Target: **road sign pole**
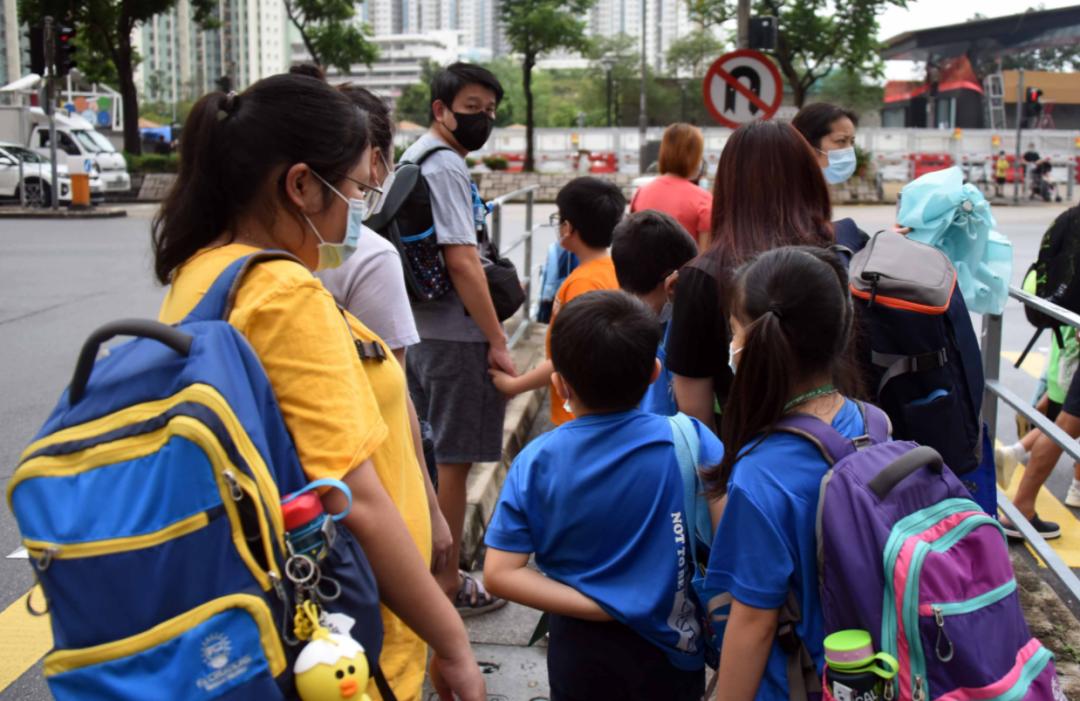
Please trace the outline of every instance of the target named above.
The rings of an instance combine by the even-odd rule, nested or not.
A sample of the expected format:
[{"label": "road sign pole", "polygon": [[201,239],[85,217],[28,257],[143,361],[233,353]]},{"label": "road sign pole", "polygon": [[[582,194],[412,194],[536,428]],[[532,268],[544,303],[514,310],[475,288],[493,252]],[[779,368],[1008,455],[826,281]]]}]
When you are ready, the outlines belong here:
[{"label": "road sign pole", "polygon": [[737,49],[745,49],[749,48],[749,26],[751,10],[751,5],[750,0],[738,0],[737,13]]},{"label": "road sign pole", "polygon": [[[1024,99],[1024,68],[1019,68],[1018,73],[1016,119],[1017,124],[1014,169],[1014,204],[1018,205],[1027,180],[1026,167],[1021,172],[1021,148]],[[1022,173],[1019,178],[1015,177],[1017,173]]]}]

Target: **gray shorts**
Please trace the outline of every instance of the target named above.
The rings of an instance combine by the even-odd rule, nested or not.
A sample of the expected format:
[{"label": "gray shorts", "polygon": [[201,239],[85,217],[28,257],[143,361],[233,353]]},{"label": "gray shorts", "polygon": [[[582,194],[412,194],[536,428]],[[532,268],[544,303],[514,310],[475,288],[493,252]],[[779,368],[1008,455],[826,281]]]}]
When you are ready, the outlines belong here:
[{"label": "gray shorts", "polygon": [[407,350],[407,373],[409,390],[420,419],[429,423],[433,432],[435,459],[439,464],[494,462],[502,459],[502,441],[506,399],[494,386],[488,374],[488,343],[425,340]]}]

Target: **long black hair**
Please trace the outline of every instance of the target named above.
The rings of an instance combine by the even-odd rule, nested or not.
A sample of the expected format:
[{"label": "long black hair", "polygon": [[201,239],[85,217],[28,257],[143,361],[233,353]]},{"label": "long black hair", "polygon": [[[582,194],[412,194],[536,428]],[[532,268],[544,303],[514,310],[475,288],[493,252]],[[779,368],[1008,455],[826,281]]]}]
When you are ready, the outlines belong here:
[{"label": "long black hair", "polygon": [[[234,226],[243,215],[257,212],[269,226],[273,224],[274,198],[288,208],[283,168],[303,162],[335,185],[357,164],[368,143],[367,117],[350,100],[324,82],[307,76],[280,74],[259,81],[240,94],[217,92],[205,94],[195,105],[186,121],[181,142],[179,174],[151,226],[156,278],[167,285],[174,271],[199,250],[226,232],[235,236]],[[277,177],[276,194],[272,192],[267,179]],[[324,188],[325,203],[333,194]]]},{"label": "long black hair", "polygon": [[781,417],[796,388],[815,376],[827,375],[845,395],[858,383],[844,361],[851,336],[853,314],[846,269],[836,255],[827,249],[810,246],[792,246],[761,253],[735,272],[732,314],[744,326],[744,345],[724,411],[720,430],[725,452],[722,462],[707,475],[711,495],[724,495],[736,462],[757,437],[770,432]]}]

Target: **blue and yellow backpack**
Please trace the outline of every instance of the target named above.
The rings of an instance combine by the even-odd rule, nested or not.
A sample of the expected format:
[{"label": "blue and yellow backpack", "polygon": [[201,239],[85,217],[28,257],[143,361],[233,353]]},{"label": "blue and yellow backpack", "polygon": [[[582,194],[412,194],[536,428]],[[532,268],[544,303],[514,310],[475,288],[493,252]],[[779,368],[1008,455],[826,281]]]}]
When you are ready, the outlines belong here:
[{"label": "blue and yellow backpack", "polygon": [[[192,312],[175,327],[148,320],[116,321],[97,330],[83,346],[71,383],[41,430],[24,452],[8,488],[8,499],[48,606],[55,648],[44,659],[44,674],[56,699],[279,699],[296,697],[291,667],[302,646],[292,635],[297,590],[284,569],[287,556],[280,499],[308,484],[264,370],[244,337],[226,321],[245,272],[260,261],[289,256],[267,251],[230,264]],[[383,637],[376,584],[365,555],[347,529],[338,526],[322,568],[341,588],[319,590],[322,609],[355,620],[350,634],[363,645],[381,690],[386,686],[376,667]],[[135,336],[98,358],[101,345],[115,336]]]}]

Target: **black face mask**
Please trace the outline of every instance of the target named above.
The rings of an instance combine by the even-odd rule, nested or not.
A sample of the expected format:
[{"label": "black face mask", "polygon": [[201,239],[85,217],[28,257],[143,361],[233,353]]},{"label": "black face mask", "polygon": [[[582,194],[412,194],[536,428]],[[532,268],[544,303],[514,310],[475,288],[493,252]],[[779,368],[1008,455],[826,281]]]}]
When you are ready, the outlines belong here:
[{"label": "black face mask", "polygon": [[483,112],[471,114],[452,112],[457,122],[457,128],[451,132],[460,145],[471,152],[480,149],[487,141],[494,126],[494,119]]}]

